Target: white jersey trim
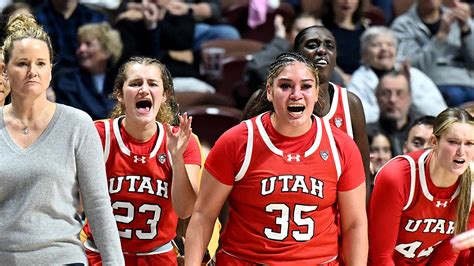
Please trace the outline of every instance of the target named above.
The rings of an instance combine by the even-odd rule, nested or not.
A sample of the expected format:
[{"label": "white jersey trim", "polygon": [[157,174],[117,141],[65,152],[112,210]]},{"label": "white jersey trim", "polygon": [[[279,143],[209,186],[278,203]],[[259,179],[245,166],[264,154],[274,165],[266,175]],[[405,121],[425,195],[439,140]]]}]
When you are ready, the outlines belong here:
[{"label": "white jersey trim", "polygon": [[[122,253],[126,254],[132,254],[138,256],[145,256],[159,254],[165,253],[170,251],[173,250],[173,245],[171,241],[163,245],[158,247],[155,249],[150,251],[150,252],[137,253],[125,252]],[[83,243],[83,244],[86,249],[93,252],[99,253],[99,251],[95,244],[92,240],[88,239]]]},{"label": "white jersey trim", "polygon": [[251,159],[253,150],[253,143],[254,137],[253,126],[251,120],[246,120],[244,121],[246,125],[248,130],[247,139],[246,151],[245,154],[244,161],[239,171],[235,177],[235,181],[237,181],[241,180],[246,173],[250,164]]},{"label": "white jersey trim", "polygon": [[[434,199],[433,195],[430,193],[427,185],[425,171],[424,167],[425,163],[424,162],[426,157],[427,157],[431,150],[427,150],[422,154],[418,160],[419,171],[420,173],[420,182],[423,194],[428,200],[433,201]],[[460,183],[452,196],[450,200],[451,203],[458,195],[459,195],[460,191]]]},{"label": "white jersey trim", "polygon": [[125,116],[121,116],[113,120],[113,126],[114,134],[119,145],[119,147],[122,152],[123,153],[129,156],[130,156],[130,151],[125,145],[121,136],[120,131],[119,124],[118,124],[120,119]]},{"label": "white jersey trim", "polygon": [[350,113],[350,109],[348,101],[348,93],[346,88],[341,87],[341,95],[343,106],[343,107],[345,118],[347,133],[352,139],[354,139],[352,125],[351,117]]},{"label": "white jersey trim", "polygon": [[[247,259],[242,258],[230,253],[227,251],[223,249],[222,248],[222,252],[226,253],[228,255],[240,260],[246,261],[250,261]],[[324,262],[320,263],[318,263],[318,265],[325,264],[334,261],[338,258],[338,255],[335,255],[334,257]],[[267,265],[267,264],[251,261],[253,263],[259,265]]]},{"label": "white jersey trim", "polygon": [[330,109],[328,113],[322,118],[329,121],[334,115],[337,109],[337,104],[339,96],[339,90],[336,84],[329,82],[329,83],[334,89],[333,99],[330,105]]},{"label": "white jersey trim", "polygon": [[109,120],[105,120],[103,121],[104,125],[105,140],[104,147],[104,162],[107,162],[110,152],[110,122]]},{"label": "white jersey trim", "polygon": [[[122,153],[126,154],[126,155],[130,156],[131,152],[128,147],[124,144],[122,137],[120,133],[119,123],[120,119],[124,117],[125,116],[121,116],[113,120],[113,126],[114,134],[120,149]],[[152,151],[149,155],[149,158],[153,158],[155,156],[159,149],[163,141],[164,137],[164,131],[162,123],[156,122],[159,131],[158,134],[158,138]]]},{"label": "white jersey trim", "polygon": [[157,141],[155,146],[150,154],[150,158],[153,158],[157,153],[163,142],[165,134],[164,133],[164,128],[162,124],[158,122],[156,122],[156,123],[158,127],[159,133]]},{"label": "white jersey trim", "polygon": [[[405,155],[401,155],[393,158],[392,160],[396,158],[402,158],[406,159],[409,163],[410,167],[410,185],[409,196],[406,204],[403,208],[403,210],[404,210],[408,209],[412,202],[414,197],[416,181],[416,164],[413,158],[409,156]],[[390,159],[389,162],[391,161]],[[385,164],[386,165],[388,162]]]},{"label": "white jersey trim", "polygon": [[271,151],[276,154],[280,156],[283,156],[283,151],[279,149],[274,146],[264,128],[261,118],[265,113],[258,115],[256,119],[255,119],[257,127],[258,130],[264,142]]},{"label": "white jersey trim", "polygon": [[313,116],[313,117],[316,122],[317,129],[316,136],[315,140],[312,146],[304,153],[304,157],[307,157],[311,155],[316,151],[319,146],[321,142],[322,136],[322,132],[321,127],[322,129],[322,123],[320,118],[314,115]]},{"label": "white jersey trim", "polygon": [[324,123],[328,138],[331,148],[335,165],[337,174],[338,181],[342,173],[341,164],[339,155],[332,131],[328,120],[323,119],[323,123]]},{"label": "white jersey trim", "polygon": [[[328,83],[333,86],[334,90],[334,93],[329,112],[322,119],[330,121],[333,117],[336,112],[338,105],[338,101],[339,97],[340,97],[342,101],[342,105],[344,113],[345,119],[346,128],[346,132],[353,140],[353,134],[352,123],[350,114],[350,110],[348,100],[348,93],[346,88],[337,85],[331,82]],[[339,89],[340,87],[341,94],[339,94]]]},{"label": "white jersey trim", "polygon": [[[266,145],[273,153],[277,155],[282,156],[284,155],[283,151],[277,148],[271,141],[265,129],[261,120],[261,118],[265,113],[258,115],[257,117],[255,121],[256,121],[257,128],[263,140]],[[316,122],[316,127],[317,125],[316,131],[317,133],[314,141],[311,147],[306,151],[305,150],[304,156],[306,157],[312,154],[319,146],[322,137],[321,126],[321,122],[319,118],[313,115],[312,115]]]}]

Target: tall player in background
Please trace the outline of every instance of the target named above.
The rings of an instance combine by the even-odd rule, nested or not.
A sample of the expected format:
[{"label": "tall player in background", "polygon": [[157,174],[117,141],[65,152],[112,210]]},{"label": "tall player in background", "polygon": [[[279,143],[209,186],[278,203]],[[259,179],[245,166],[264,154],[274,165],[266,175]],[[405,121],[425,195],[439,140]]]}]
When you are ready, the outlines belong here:
[{"label": "tall player in background", "polygon": [[345,88],[330,82],[330,78],[336,65],[337,51],[336,41],[332,33],[325,27],[316,25],[304,29],[295,37],[294,50],[306,56],[312,60],[318,69],[320,82],[320,89],[318,102],[315,107],[315,113],[348,134],[356,143],[362,156],[367,179],[367,186],[369,190],[373,181],[369,179],[370,175],[369,164],[370,160],[368,155],[370,154],[364,113],[362,104],[359,98],[354,94]]},{"label": "tall player in background", "polygon": [[[114,86],[114,95],[118,101],[111,119],[96,122],[96,127],[101,137],[104,148],[109,192],[121,239],[126,265],[177,265],[177,259],[171,241],[175,236],[178,217],[185,218],[190,216],[196,198],[201,160],[199,147],[197,141],[192,135],[191,123],[192,119],[185,114],[179,117],[180,126],[173,129],[170,125],[174,116],[171,106],[174,100],[174,91],[171,77],[167,69],[157,59],[134,57],[120,67]],[[86,226],[85,231],[89,238],[85,243],[90,264],[99,265],[101,261],[94,244],[93,237]]]},{"label": "tall player in background", "polygon": [[[466,231],[469,216],[471,205],[471,171],[469,165],[474,157],[474,118],[461,108],[449,108],[437,115],[433,128],[433,134],[430,139],[432,150],[423,150],[396,157],[387,163],[378,173],[370,203],[369,213],[370,265],[453,265],[458,255],[449,242],[452,236]],[[460,250],[462,245],[455,247]]]},{"label": "tall player in background", "polygon": [[220,240],[221,249],[217,255],[217,265],[252,265],[256,263],[274,265],[314,265],[319,264],[338,265],[338,228],[335,222],[337,207],[341,214],[344,256],[353,265],[367,265],[367,224],[365,208],[365,194],[364,171],[360,154],[354,142],[343,132],[335,129],[325,120],[313,115],[313,109],[318,99],[318,74],[314,64],[305,57],[295,53],[282,53],[270,67],[266,85],[267,98],[263,104],[271,107],[265,113],[246,121],[224,133],[210,152],[206,160],[202,187],[188,228],[186,242],[186,265],[199,265],[210,238],[215,220],[224,202],[229,201],[229,218]]}]

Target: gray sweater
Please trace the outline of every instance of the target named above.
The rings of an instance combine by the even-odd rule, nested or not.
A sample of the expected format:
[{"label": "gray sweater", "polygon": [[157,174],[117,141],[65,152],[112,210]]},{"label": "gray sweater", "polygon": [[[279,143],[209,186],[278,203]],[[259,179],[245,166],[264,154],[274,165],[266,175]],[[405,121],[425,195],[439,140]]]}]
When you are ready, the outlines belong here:
[{"label": "gray sweater", "polygon": [[[471,18],[468,22],[472,32],[462,38],[459,26],[457,22],[452,24],[446,40],[442,42],[438,40],[430,32],[416,12],[416,2],[406,13],[400,16],[392,23],[392,27],[399,42],[398,55],[400,61],[407,58],[411,60],[413,66],[419,69],[429,76],[434,81],[436,85],[456,85],[474,87],[474,24]],[[443,12],[447,12],[447,8],[442,7]]]},{"label": "gray sweater", "polygon": [[90,222],[95,242],[99,248],[104,263],[108,265],[124,265],[116,223],[113,216],[107,189],[103,156],[99,137],[90,117],[86,113],[57,103],[55,114],[45,130],[35,143],[25,149],[17,146],[8,133],[4,124],[3,107],[0,110],[0,265],[44,265],[78,263],[88,264],[79,236],[82,226],[77,210],[79,203],[79,191],[82,196],[86,214]]}]

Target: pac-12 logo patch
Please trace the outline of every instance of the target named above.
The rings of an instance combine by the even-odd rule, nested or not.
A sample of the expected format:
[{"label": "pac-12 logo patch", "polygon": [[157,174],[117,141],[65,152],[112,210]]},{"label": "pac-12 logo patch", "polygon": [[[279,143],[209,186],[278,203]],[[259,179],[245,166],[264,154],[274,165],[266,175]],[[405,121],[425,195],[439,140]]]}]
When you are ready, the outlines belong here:
[{"label": "pac-12 logo patch", "polygon": [[162,165],[166,160],[166,154],[162,153],[163,154],[159,154],[158,156],[158,160]]},{"label": "pac-12 logo patch", "polygon": [[342,126],[343,120],[342,118],[338,117],[334,119],[334,120],[336,127],[340,128]]},{"label": "pac-12 logo patch", "polygon": [[329,156],[329,152],[326,150],[322,150],[324,151],[320,151],[320,155],[323,160],[327,160]]}]

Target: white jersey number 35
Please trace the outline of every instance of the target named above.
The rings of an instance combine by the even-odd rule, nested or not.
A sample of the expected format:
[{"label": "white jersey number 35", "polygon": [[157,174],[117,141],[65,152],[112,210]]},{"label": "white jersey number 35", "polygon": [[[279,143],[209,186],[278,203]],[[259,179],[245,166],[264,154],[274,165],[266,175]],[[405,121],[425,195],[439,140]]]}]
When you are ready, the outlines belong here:
[{"label": "white jersey number 35", "polygon": [[303,218],[305,213],[315,211],[317,208],[317,206],[312,206],[296,204],[293,211],[293,215],[290,217],[290,207],[284,204],[270,204],[266,206],[265,211],[268,213],[279,212],[282,214],[276,218],[274,223],[280,226],[279,231],[274,231],[270,228],[264,228],[264,233],[266,237],[273,240],[277,240],[281,241],[287,238],[289,234],[289,229],[290,219],[291,217],[295,224],[301,227],[306,227],[307,230],[301,231],[297,230],[293,230],[291,233],[292,237],[297,241],[306,241],[311,239],[314,235],[314,231],[315,227],[314,220],[310,217]]}]

